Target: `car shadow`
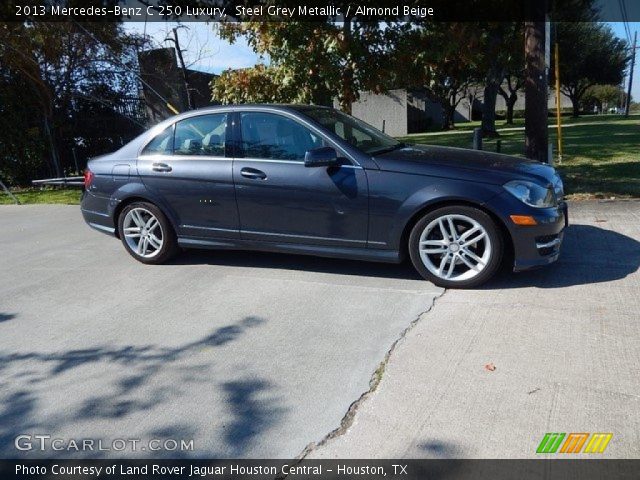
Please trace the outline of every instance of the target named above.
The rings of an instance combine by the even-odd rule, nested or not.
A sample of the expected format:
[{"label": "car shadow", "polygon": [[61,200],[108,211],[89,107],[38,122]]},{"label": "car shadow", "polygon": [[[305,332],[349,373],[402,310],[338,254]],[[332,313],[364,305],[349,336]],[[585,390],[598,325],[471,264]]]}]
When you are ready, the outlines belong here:
[{"label": "car shadow", "polygon": [[502,272],[479,289],[504,289],[533,287],[542,288],[560,288],[588,284],[609,282],[622,279],[636,272],[640,266],[640,242],[632,238],[614,231],[593,226],[576,224],[569,226],[565,231],[565,235],[559,260],[554,264],[537,269],[518,273]]},{"label": "car shadow", "polygon": [[0,312],[0,323],[5,322],[11,320],[17,316],[14,314],[4,313]]},{"label": "car shadow", "polygon": [[[518,273],[514,273],[506,269],[479,289],[524,288],[528,287],[549,288],[559,288],[577,285],[614,281],[625,277],[637,271],[640,266],[640,242],[632,238],[614,231],[589,225],[570,225],[566,230],[560,258],[556,263],[537,269]],[[209,250],[188,250],[169,263],[176,265],[195,265],[204,264],[237,267],[258,268],[316,272],[344,275],[412,280],[422,279],[407,260],[400,264],[379,263],[288,254],[281,254],[255,251]]]},{"label": "car shadow", "polygon": [[188,249],[168,263],[176,265],[210,265],[302,271],[369,277],[417,280],[422,278],[407,260],[400,264],[371,262],[309,256],[305,255],[276,253],[257,251],[213,250],[202,250]]}]

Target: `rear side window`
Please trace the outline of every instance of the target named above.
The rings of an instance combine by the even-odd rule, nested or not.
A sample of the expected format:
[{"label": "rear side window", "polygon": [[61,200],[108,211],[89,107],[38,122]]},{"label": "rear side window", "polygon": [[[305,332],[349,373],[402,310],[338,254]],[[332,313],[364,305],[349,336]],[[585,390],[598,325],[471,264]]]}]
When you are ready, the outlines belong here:
[{"label": "rear side window", "polygon": [[288,160],[304,161],[306,151],[323,146],[322,138],[304,126],[289,118],[279,115],[268,113],[251,113],[241,113],[242,148],[245,158]]},{"label": "rear side window", "polygon": [[225,146],[227,119],[227,114],[212,114],[189,118],[178,122],[168,127],[147,144],[142,151],[142,155],[186,155],[225,156]]},{"label": "rear side window", "polygon": [[161,155],[159,154],[167,155],[171,154],[173,145],[173,125],[168,127],[159,134],[152,140],[146,146],[143,150],[141,154],[144,155]]},{"label": "rear side window", "polygon": [[193,117],[175,123],[174,149],[174,155],[192,155],[221,156],[225,156],[225,137],[227,121],[227,114],[212,114]]}]

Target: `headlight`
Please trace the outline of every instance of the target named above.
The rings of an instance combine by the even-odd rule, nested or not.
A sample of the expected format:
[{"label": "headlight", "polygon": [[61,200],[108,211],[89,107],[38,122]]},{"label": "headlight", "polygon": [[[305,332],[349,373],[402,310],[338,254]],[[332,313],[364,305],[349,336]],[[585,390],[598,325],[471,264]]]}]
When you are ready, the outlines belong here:
[{"label": "headlight", "polygon": [[553,187],[550,185],[546,188],[538,184],[531,182],[517,180],[519,181],[511,181],[504,185],[504,188],[510,193],[524,203],[535,208],[545,208],[557,206],[557,199]]},{"label": "headlight", "polygon": [[554,177],[553,186],[555,193],[557,201],[559,201],[563,199],[564,195],[564,186],[560,176],[557,173]]}]

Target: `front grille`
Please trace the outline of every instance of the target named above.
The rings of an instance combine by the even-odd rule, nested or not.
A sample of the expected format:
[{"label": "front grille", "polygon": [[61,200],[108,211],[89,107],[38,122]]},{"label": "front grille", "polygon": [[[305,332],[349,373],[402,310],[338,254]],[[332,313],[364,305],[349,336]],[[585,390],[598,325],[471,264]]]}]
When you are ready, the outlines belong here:
[{"label": "front grille", "polygon": [[552,235],[548,235],[540,236],[536,237],[536,243],[541,243],[539,244],[551,242],[557,238],[558,238],[558,234],[554,234]]},{"label": "front grille", "polygon": [[560,248],[561,238],[559,234],[555,234],[551,235],[538,236],[535,239],[538,252],[541,256],[548,256],[558,252],[559,248]]}]

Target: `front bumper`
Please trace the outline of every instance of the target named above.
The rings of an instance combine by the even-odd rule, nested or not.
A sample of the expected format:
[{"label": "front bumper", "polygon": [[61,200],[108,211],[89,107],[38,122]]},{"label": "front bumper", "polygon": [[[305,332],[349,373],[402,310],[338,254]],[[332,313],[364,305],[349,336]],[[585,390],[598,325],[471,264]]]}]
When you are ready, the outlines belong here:
[{"label": "front bumper", "polygon": [[[508,229],[513,242],[514,258],[513,271],[521,271],[550,264],[556,261],[559,257],[564,235],[564,231],[568,224],[568,207],[564,201],[554,208],[538,209],[524,205],[506,192],[498,196],[497,202],[490,202],[499,212]],[[515,225],[509,215],[530,215],[536,219],[537,224],[531,226]]]}]

